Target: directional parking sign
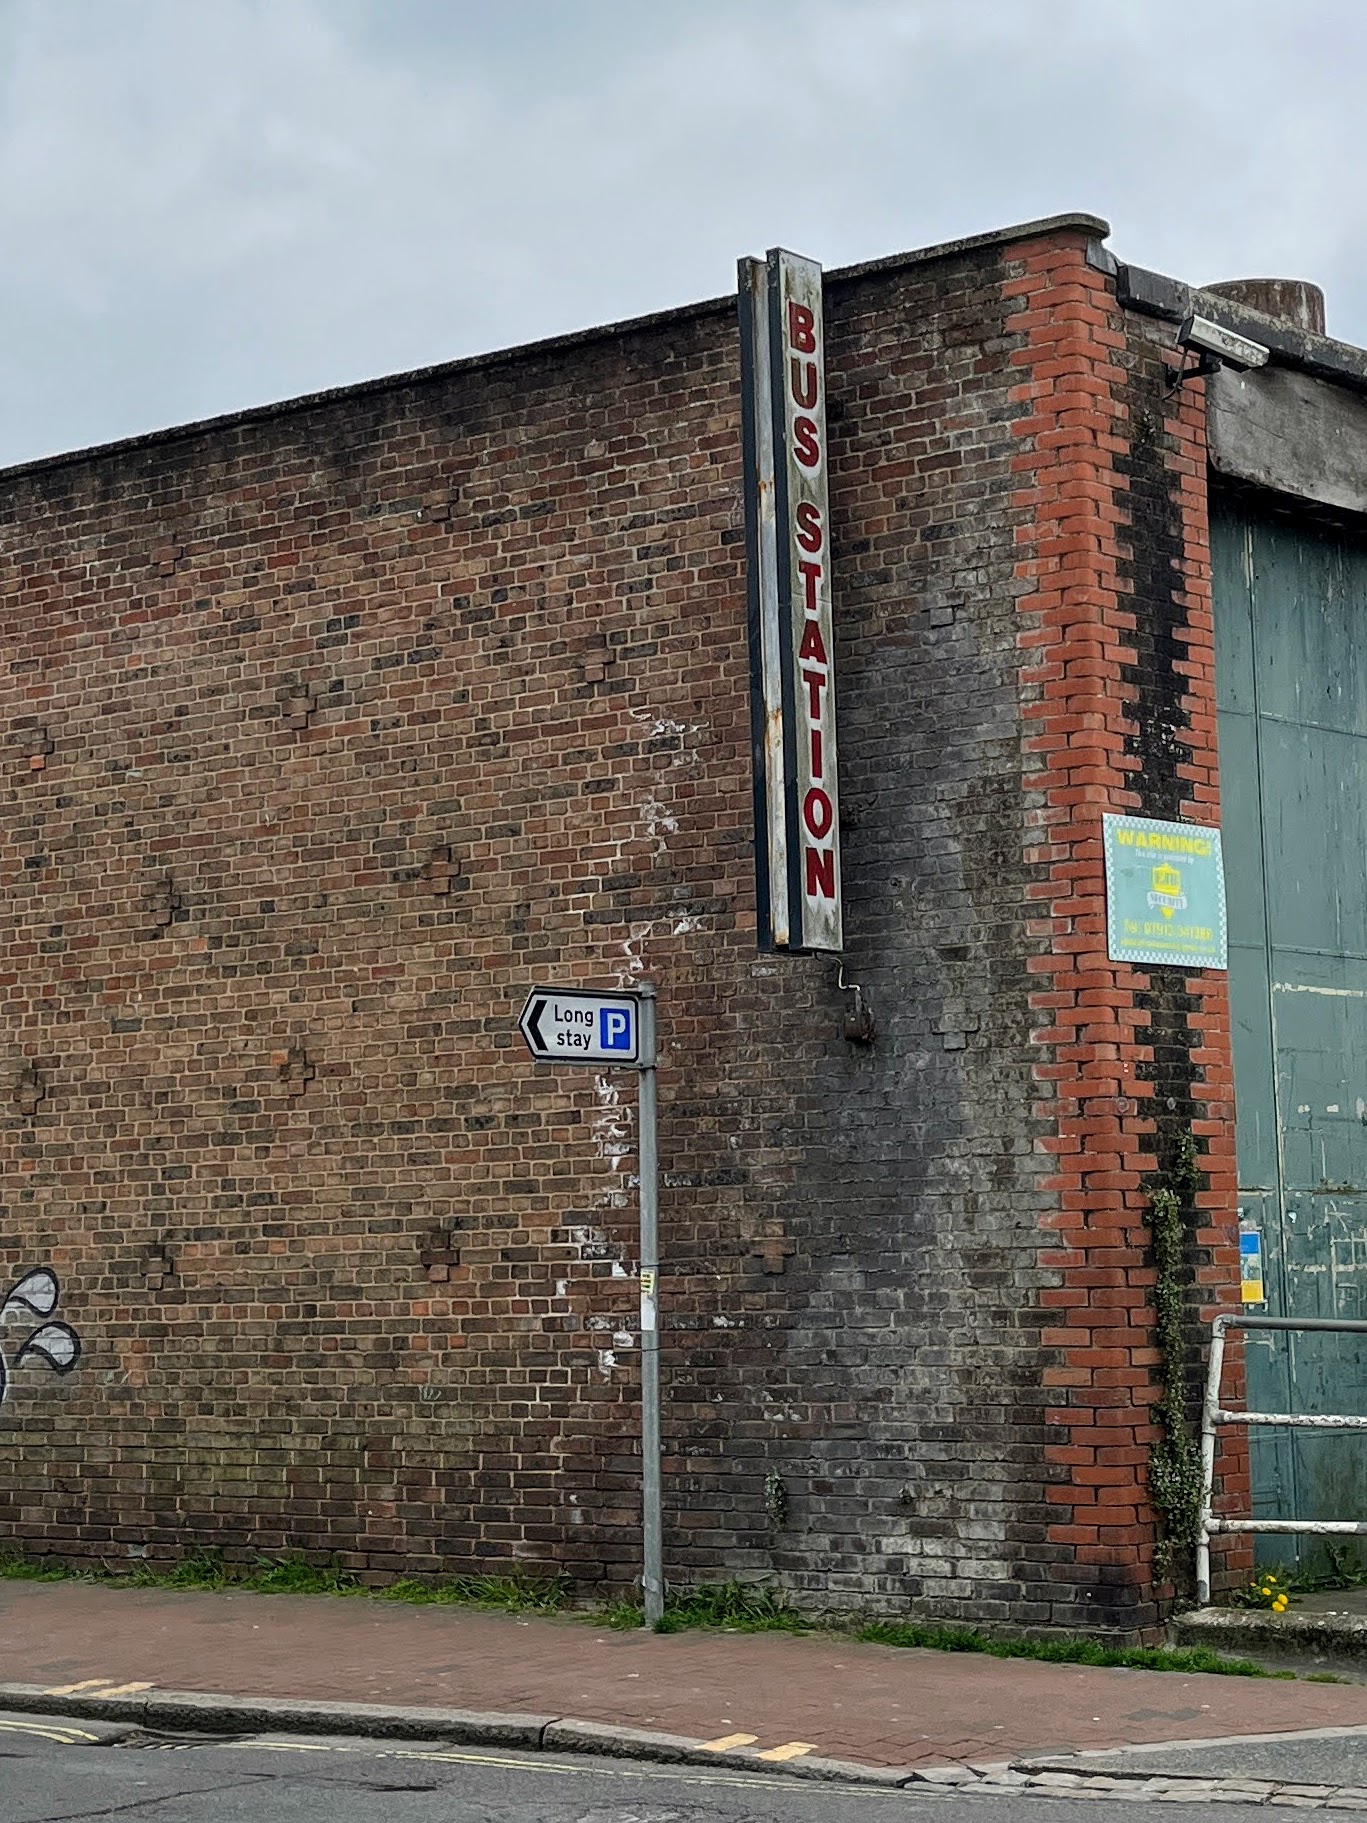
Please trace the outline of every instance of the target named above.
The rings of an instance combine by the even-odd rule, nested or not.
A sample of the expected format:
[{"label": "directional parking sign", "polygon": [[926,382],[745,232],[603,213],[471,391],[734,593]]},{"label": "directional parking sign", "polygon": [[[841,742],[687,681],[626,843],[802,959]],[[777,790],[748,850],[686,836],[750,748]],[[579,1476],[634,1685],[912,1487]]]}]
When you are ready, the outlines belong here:
[{"label": "directional parking sign", "polygon": [[603,993],[563,988],[533,989],[521,1013],[519,1027],[534,1058],[565,1063],[605,1063],[639,1067],[644,1061],[640,1049],[639,997],[631,993]]},{"label": "directional parking sign", "polygon": [[533,1057],[551,1062],[625,1066],[636,1071],[638,1098],[636,1133],[637,1174],[640,1216],[640,1324],[642,1580],[644,1614],[651,1625],[659,1622],[663,1613],[661,1450],[659,1359],[660,1344],[657,1056],[657,999],[654,985],[643,980],[635,991],[602,993],[578,988],[542,987],[530,991],[518,1024]]}]

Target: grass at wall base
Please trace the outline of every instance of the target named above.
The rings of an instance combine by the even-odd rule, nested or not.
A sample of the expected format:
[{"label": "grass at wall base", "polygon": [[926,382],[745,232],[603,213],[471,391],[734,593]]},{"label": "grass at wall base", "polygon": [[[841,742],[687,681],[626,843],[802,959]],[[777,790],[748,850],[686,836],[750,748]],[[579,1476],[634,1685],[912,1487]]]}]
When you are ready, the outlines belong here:
[{"label": "grass at wall base", "polygon": [[[337,1564],[319,1567],[300,1558],[261,1558],[254,1567],[227,1565],[218,1551],[197,1551],[172,1565],[121,1570],[67,1567],[11,1554],[0,1555],[0,1579],[44,1582],[81,1581],[114,1587],[328,1596],[571,1618],[622,1628],[641,1626],[641,1608],[626,1600],[590,1608],[572,1607],[568,1578],[531,1578],[518,1574],[445,1578],[429,1583],[406,1577],[376,1589]],[[1001,1637],[970,1628],[887,1620],[852,1621],[840,1626],[803,1614],[769,1586],[732,1581],[669,1591],[657,1632],[670,1633],[691,1629],[838,1636],[882,1645],[1090,1666],[1263,1677],[1294,1678],[1294,1672],[1270,1672],[1248,1660],[1226,1658],[1208,1648],[1124,1648],[1078,1638],[1038,1639]]]}]

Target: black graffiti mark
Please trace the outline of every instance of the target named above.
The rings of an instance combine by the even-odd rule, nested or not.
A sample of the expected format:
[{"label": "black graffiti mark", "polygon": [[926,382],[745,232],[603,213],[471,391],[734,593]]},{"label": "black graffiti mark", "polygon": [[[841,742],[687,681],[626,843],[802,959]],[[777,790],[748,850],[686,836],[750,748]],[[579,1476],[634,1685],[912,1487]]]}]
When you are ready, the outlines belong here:
[{"label": "black graffiti mark", "polygon": [[0,1305],[0,1326],[7,1320],[13,1306],[21,1305],[42,1318],[51,1315],[59,1301],[60,1289],[56,1275],[47,1268],[39,1268],[24,1274],[11,1288]]},{"label": "black graffiti mark", "polygon": [[[6,1398],[13,1369],[17,1369],[30,1354],[40,1356],[56,1374],[63,1376],[72,1371],[80,1359],[81,1345],[78,1335],[66,1322],[45,1320],[23,1340],[11,1363],[4,1350],[0,1347],[0,1406]],[[55,1274],[47,1268],[37,1268],[23,1274],[10,1288],[0,1303],[0,1330],[16,1317],[26,1320],[51,1318],[60,1298],[60,1284]]]},{"label": "black graffiti mark", "polygon": [[74,1369],[80,1353],[80,1342],[74,1331],[66,1323],[55,1323],[46,1326],[26,1339],[15,1358],[14,1366],[18,1367],[31,1352],[41,1355],[60,1376]]}]

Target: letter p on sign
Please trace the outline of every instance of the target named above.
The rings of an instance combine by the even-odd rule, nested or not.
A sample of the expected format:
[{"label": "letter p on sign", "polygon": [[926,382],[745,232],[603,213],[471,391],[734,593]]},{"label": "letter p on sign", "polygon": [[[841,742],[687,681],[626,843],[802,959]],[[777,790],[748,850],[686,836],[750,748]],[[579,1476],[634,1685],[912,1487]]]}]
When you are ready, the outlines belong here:
[{"label": "letter p on sign", "polygon": [[631,1015],[626,1009],[600,1008],[600,1045],[603,1050],[617,1050],[629,1052],[632,1048],[631,1035]]}]

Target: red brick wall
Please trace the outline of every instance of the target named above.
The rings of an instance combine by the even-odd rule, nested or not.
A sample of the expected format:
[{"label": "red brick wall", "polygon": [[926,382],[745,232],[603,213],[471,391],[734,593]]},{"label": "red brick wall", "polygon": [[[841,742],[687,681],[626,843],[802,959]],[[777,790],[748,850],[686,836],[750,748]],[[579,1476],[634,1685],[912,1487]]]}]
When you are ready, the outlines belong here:
[{"label": "red brick wall", "polygon": [[[1158,1097],[1209,1113],[1205,1286],[1228,1272],[1227,1016],[1215,979],[1178,998],[1104,959],[1099,810],[1161,806],[1167,762],[1144,747],[1148,699],[1179,708],[1193,815],[1215,789],[1202,505],[1135,464],[1134,411],[1158,357],[1120,316],[1080,227],[832,277],[827,304],[848,965],[879,1013],[874,1047],[847,1044],[833,964],[755,952],[736,331],[726,304],[0,476],[4,881],[12,912],[0,951],[7,1020],[0,1255],[11,1271],[51,1264],[86,1352],[62,1381],[29,1359],[0,1411],[9,1461],[0,1536],[68,1556],[302,1550],[378,1574],[526,1565],[620,1588],[638,1565],[632,1082],[530,1065],[514,1022],[532,983],[657,981],[661,990],[667,1570],[675,1579],[773,1574],[803,1598],[1001,1622],[1148,1625],[1147,1409],[1154,1395],[1144,1216]],[[1152,444],[1173,483],[1200,477],[1186,417]],[[1180,598],[1154,584],[1176,536],[1194,556]],[[1137,591],[1166,628],[1167,647],[1135,637]],[[1201,664],[1173,683],[1177,623]]]},{"label": "red brick wall", "polygon": [[1019,360],[1020,504],[1031,511],[1020,563],[1027,798],[1040,874],[1032,928],[1048,945],[1034,961],[1040,1112],[1053,1128],[1041,1145],[1053,1157],[1051,1239],[1041,1258],[1060,1278],[1041,1294],[1054,1319],[1042,1340],[1060,1352],[1044,1378],[1055,1390],[1051,1540],[1096,1569],[1097,1586],[1073,1612],[1080,1623],[1093,1600],[1144,1628],[1159,1619],[1154,1578],[1155,1519],[1146,1488],[1161,1363],[1154,1343],[1153,1266],[1147,1217],[1156,1174],[1173,1164],[1183,1131],[1195,1134],[1205,1181],[1192,1251],[1193,1305],[1237,1298],[1232,1072],[1226,976],[1207,970],[1186,981],[1107,957],[1102,811],[1219,822],[1203,403],[1197,388],[1169,399],[1162,337],[1123,317],[1106,274],[1088,264],[1082,238],[1019,249],[1020,273],[1007,288],[1024,302],[1016,323],[1029,334]]}]

